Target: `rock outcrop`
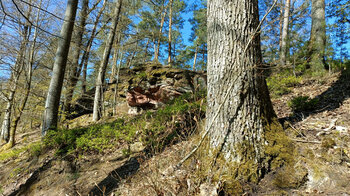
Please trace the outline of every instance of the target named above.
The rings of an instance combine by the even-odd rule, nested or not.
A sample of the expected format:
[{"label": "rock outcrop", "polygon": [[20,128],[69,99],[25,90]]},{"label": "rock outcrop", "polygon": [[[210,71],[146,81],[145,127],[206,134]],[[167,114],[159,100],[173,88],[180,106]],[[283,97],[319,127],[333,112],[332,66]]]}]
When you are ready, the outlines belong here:
[{"label": "rock outcrop", "polygon": [[[117,88],[117,96],[118,104],[126,103],[129,107],[129,114],[137,114],[142,110],[155,109],[172,99],[185,93],[192,93],[198,90],[206,89],[206,72],[196,72],[188,70],[176,68],[172,68],[168,66],[164,66],[160,64],[148,63],[150,64],[137,65],[131,68],[121,68]],[[93,105],[94,89],[92,89],[87,92],[88,93],[75,101],[77,102],[73,105],[74,111],[73,117],[77,117],[86,114],[91,113]],[[108,107],[112,105],[116,81],[112,81],[105,86],[105,95],[104,104]]]}]

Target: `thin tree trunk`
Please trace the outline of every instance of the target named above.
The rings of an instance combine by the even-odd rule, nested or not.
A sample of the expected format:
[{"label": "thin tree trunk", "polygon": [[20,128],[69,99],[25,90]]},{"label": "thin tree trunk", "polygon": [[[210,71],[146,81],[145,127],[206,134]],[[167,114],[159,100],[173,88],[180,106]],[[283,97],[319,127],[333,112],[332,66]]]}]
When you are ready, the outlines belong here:
[{"label": "thin tree trunk", "polygon": [[48,129],[57,127],[58,115],[58,111],[60,100],[63,82],[66,66],[67,60],[74,24],[78,2],[78,0],[68,0],[67,6],[65,14],[65,20],[62,27],[60,35],[61,37],[57,50],[54,64],[53,68],[53,72],[51,80],[45,105],[45,109],[44,116],[42,128],[42,135],[45,135]]},{"label": "thin tree trunk", "polygon": [[285,66],[286,65],[286,61],[288,50],[287,46],[288,34],[289,21],[290,13],[290,8],[291,2],[290,0],[286,0],[285,5],[283,21],[282,38],[280,58],[280,62],[281,66]]},{"label": "thin tree trunk", "polygon": [[148,51],[150,39],[148,38],[147,40],[145,53],[143,61],[145,63],[147,59],[148,55]]},{"label": "thin tree trunk", "polygon": [[280,0],[280,15],[279,19],[280,17],[279,24],[279,34],[280,32],[279,37],[279,50],[281,53],[282,47],[282,38],[283,24],[283,20],[284,22],[283,17],[284,15],[283,14],[284,8],[283,10],[284,4],[284,0]]},{"label": "thin tree trunk", "polygon": [[94,102],[93,111],[93,121],[97,121],[101,118],[102,114],[103,87],[105,76],[106,68],[108,64],[109,57],[113,43],[121,11],[122,4],[122,0],[119,0],[119,5],[115,7],[112,27],[110,31],[107,39],[101,64],[98,71],[98,76],[96,79],[96,85]]},{"label": "thin tree trunk", "polygon": [[161,17],[161,21],[160,26],[158,37],[155,53],[155,58],[154,58],[157,63],[159,60],[159,55],[160,45],[162,34],[164,24],[165,20],[166,13],[167,13],[164,3],[164,1],[163,1]]},{"label": "thin tree trunk", "polygon": [[197,53],[198,53],[198,46],[196,46],[194,58],[193,67],[193,71],[197,70],[196,69]]},{"label": "thin tree trunk", "polygon": [[[13,103],[15,96],[18,84],[19,78],[23,70],[25,62],[24,62],[26,49],[28,42],[30,29],[29,24],[28,20],[24,26],[22,34],[23,38],[22,42],[21,42],[19,50],[17,54],[16,61],[13,69],[11,73],[10,81],[11,83],[9,96],[7,98],[7,102],[4,114],[4,117],[1,129],[0,142],[8,142],[10,137],[11,117],[13,107]],[[31,6],[30,5],[27,13],[25,17],[30,18],[31,10]]]},{"label": "thin tree trunk", "polygon": [[75,87],[78,81],[82,67],[81,68],[82,64],[79,64],[80,53],[81,53],[83,45],[82,41],[83,39],[83,35],[85,31],[86,20],[88,15],[88,8],[89,0],[83,0],[82,3],[82,9],[80,13],[80,21],[78,26],[76,30],[76,46],[75,50],[73,50],[71,70],[70,68],[69,72],[69,76],[67,86],[66,97],[64,109],[68,114],[67,113],[68,118],[69,118],[71,110],[71,103],[73,96]]},{"label": "thin tree trunk", "polygon": [[[119,75],[120,77],[119,73],[120,73],[121,62],[120,60],[117,66],[117,69],[116,80],[114,93],[113,100],[113,114],[114,116],[117,114],[116,105],[117,107],[118,91]],[[123,53],[121,56],[121,60],[123,57]]]},{"label": "thin tree trunk", "polygon": [[325,59],[326,37],[326,32],[325,9],[325,0],[312,0],[312,6],[311,13],[312,23],[310,39],[309,44],[309,60],[311,67],[312,71],[321,71],[325,69],[326,67]]},{"label": "thin tree trunk", "polygon": [[170,0],[169,5],[169,25],[168,40],[168,64],[171,65],[171,58],[172,50],[171,52],[172,46],[171,47],[172,41],[172,12],[173,0]]},{"label": "thin tree trunk", "polygon": [[208,90],[207,96],[208,102],[206,116],[207,120],[206,129],[209,133],[209,140],[211,152],[216,153],[215,158],[220,154],[226,162],[238,165],[232,173],[235,173],[238,178],[243,177],[247,178],[252,181],[256,181],[263,175],[267,168],[264,162],[264,150],[266,125],[270,123],[275,115],[272,106],[262,70],[262,56],[260,46],[260,38],[259,34],[255,34],[258,30],[259,19],[258,0],[237,1],[216,0],[209,0],[208,5]]},{"label": "thin tree trunk", "polygon": [[34,59],[36,42],[38,34],[38,28],[40,15],[40,11],[39,9],[41,8],[42,0],[40,0],[35,22],[36,26],[35,26],[33,38],[32,43],[30,50],[29,58],[27,63],[26,84],[25,93],[20,105],[18,109],[18,114],[13,118],[10,130],[10,134],[9,147],[13,147],[15,143],[15,137],[18,123],[23,113],[23,112],[28,100],[31,88]]},{"label": "thin tree trunk", "polygon": [[96,36],[97,26],[99,22],[100,17],[101,17],[104,10],[106,6],[106,0],[104,0],[103,3],[102,7],[98,13],[95,21],[94,24],[93,30],[92,30],[90,38],[87,44],[86,51],[85,49],[80,65],[81,63],[83,68],[82,83],[82,87],[81,91],[82,95],[85,95],[86,93],[86,88],[87,66],[89,59],[91,49],[93,41]]},{"label": "thin tree trunk", "polygon": [[109,81],[110,83],[114,83],[115,81],[115,77],[117,66],[117,61],[119,57],[118,58],[119,52],[119,48],[118,48],[120,37],[120,36],[119,34],[115,42],[114,47],[114,51],[112,63],[112,69]]}]

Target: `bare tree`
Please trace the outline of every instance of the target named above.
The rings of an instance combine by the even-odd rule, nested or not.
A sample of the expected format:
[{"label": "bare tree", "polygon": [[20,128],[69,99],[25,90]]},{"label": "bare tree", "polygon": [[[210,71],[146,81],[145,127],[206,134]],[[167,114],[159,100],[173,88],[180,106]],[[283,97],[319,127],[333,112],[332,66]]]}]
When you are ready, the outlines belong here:
[{"label": "bare tree", "polygon": [[67,60],[74,24],[77,8],[78,0],[68,0],[64,21],[62,26],[60,35],[61,37],[57,50],[54,64],[52,76],[46,100],[42,128],[42,134],[45,135],[48,129],[57,127],[59,105],[61,94],[64,77]]},{"label": "bare tree", "polygon": [[89,39],[85,50],[84,51],[81,61],[80,66],[84,68],[82,68],[83,73],[82,78],[82,87],[81,91],[82,95],[85,95],[86,93],[86,83],[87,71],[87,67],[91,50],[92,45],[93,41],[97,35],[98,34],[97,29],[97,27],[100,21],[100,19],[106,6],[106,0],[104,0],[103,3],[103,4],[96,17],[92,31]]},{"label": "bare tree", "polygon": [[287,46],[288,36],[289,21],[290,13],[290,8],[291,2],[290,0],[286,0],[284,10],[283,21],[283,25],[281,41],[280,58],[280,62],[281,66],[282,66],[286,65],[286,61],[288,50]]},{"label": "bare tree", "polygon": [[[123,0],[119,0],[119,4],[115,6],[113,17],[112,26],[107,39],[101,63],[98,70],[98,75],[96,79],[96,85],[94,102],[93,111],[93,121],[97,121],[101,118],[102,114],[102,110],[103,90],[103,86],[105,78],[105,74],[109,59],[115,36],[117,27],[119,21],[119,17],[121,12],[122,4]],[[117,0],[115,3],[118,4]]]},{"label": "bare tree", "polygon": [[18,124],[19,120],[20,120],[27,103],[31,89],[32,78],[33,72],[33,68],[35,56],[35,50],[38,34],[39,21],[40,17],[40,12],[42,1],[43,0],[40,0],[36,15],[34,33],[33,38],[31,41],[31,46],[29,52],[29,57],[25,65],[25,83],[26,81],[25,88],[25,92],[23,96],[19,107],[13,118],[10,130],[10,138],[8,143],[9,147],[13,147],[15,143],[15,137]]},{"label": "bare tree", "polygon": [[[18,85],[19,79],[24,68],[26,62],[25,61],[25,55],[27,48],[28,41],[30,32],[30,24],[28,20],[26,20],[21,33],[22,40],[20,44],[20,47],[18,51],[15,64],[12,69],[11,71],[10,84],[10,88],[9,86],[10,91],[8,96],[3,95],[6,99],[5,98],[6,103],[7,101],[5,110],[4,117],[1,129],[1,136],[0,140],[3,142],[7,142],[9,141],[11,122],[11,118],[13,107],[13,103]],[[28,6],[28,9],[25,15],[26,18],[30,18],[31,10],[31,6]]]}]

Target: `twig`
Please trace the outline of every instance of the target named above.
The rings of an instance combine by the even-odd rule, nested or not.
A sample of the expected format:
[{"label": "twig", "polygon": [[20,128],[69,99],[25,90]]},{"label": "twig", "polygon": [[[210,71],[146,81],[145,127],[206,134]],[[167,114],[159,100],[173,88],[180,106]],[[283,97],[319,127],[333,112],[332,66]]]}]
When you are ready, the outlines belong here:
[{"label": "twig", "polygon": [[318,144],[322,144],[322,142],[318,141],[312,141],[302,140],[292,139],[293,141],[303,143],[307,143]]},{"label": "twig", "polygon": [[306,137],[303,133],[298,130],[288,121],[286,121],[290,127],[300,135],[301,135],[301,136],[306,138]]},{"label": "twig", "polygon": [[[219,106],[219,107],[208,127],[206,131],[202,136],[200,141],[196,147],[179,162],[176,166],[176,168],[178,168],[188,159],[196,152],[203,142],[209,131],[212,127],[214,123],[214,122],[220,113],[220,111],[222,107],[226,101],[234,86],[235,86],[235,82],[232,82],[229,88],[226,93],[222,102]],[[277,2],[277,0],[275,0],[273,4],[266,14],[264,16],[260,22],[258,26],[253,35],[252,35],[245,48],[244,49],[243,54],[244,56],[250,44],[259,30],[263,22],[266,18],[267,16],[272,10],[275,6]]]},{"label": "twig", "polygon": [[100,190],[103,195],[104,196],[105,195],[104,192],[106,191],[104,191],[98,186],[96,182],[95,181],[95,186]]}]

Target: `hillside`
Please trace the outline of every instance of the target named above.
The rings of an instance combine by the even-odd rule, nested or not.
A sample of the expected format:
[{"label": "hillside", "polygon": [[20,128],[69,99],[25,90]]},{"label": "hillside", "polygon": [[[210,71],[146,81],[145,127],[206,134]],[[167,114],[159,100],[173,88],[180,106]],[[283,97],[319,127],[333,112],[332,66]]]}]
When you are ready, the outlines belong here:
[{"label": "hillside", "polygon": [[[107,117],[97,124],[91,124],[89,114],[70,120],[72,129],[51,131],[43,142],[39,140],[40,131],[36,130],[20,133],[20,143],[12,150],[0,153],[0,178],[2,195],[142,195],[215,195],[221,191],[226,191],[234,189],[234,193],[260,195],[295,195],[315,194],[332,195],[350,194],[350,160],[349,131],[350,87],[348,74],[337,73],[326,77],[306,77],[294,79],[282,79],[290,92],[281,96],[272,91],[274,108],[287,134],[295,157],[289,157],[291,164],[276,168],[267,174],[258,185],[249,184],[233,185],[227,179],[214,184],[207,181],[211,174],[204,168],[206,153],[201,149],[180,168],[176,168],[176,164],[198,144],[200,134],[203,130],[205,106],[205,99],[201,93],[190,94],[186,93],[156,110],[146,110],[135,116],[127,114]],[[274,88],[276,78],[270,77],[268,81],[271,88]],[[169,73],[169,68],[163,73]]]}]

